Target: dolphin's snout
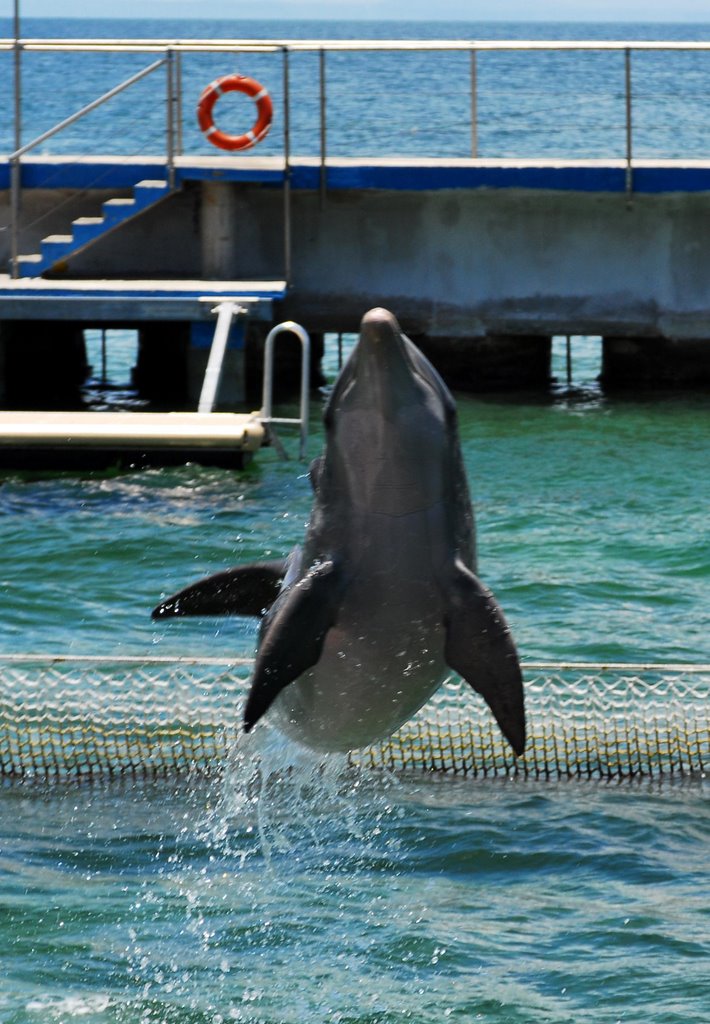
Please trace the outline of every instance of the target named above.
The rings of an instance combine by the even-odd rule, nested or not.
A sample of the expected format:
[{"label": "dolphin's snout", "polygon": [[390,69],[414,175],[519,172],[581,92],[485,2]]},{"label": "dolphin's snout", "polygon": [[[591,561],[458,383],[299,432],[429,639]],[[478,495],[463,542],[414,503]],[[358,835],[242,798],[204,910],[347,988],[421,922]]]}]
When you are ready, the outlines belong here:
[{"label": "dolphin's snout", "polygon": [[362,319],[359,341],[354,352],[350,370],[352,375],[351,380],[363,393],[372,413],[378,410],[383,413],[409,402],[415,377],[408,341],[403,333],[395,316],[388,309],[377,307],[368,311]]},{"label": "dolphin's snout", "polygon": [[377,307],[367,312],[362,318],[360,336],[361,340],[374,343],[381,343],[400,336],[401,330],[398,322],[391,312],[381,307]]}]

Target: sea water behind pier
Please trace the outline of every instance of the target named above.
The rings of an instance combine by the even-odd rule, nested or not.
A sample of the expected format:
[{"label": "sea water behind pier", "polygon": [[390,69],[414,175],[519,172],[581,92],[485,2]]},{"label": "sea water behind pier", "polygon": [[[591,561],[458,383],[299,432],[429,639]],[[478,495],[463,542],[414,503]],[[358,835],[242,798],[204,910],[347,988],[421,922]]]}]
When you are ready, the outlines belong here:
[{"label": "sea water behind pier", "polygon": [[[624,158],[626,151],[626,92],[624,51],[489,51],[478,53],[476,76],[477,156],[488,158],[533,158],[597,159]],[[325,71],[327,99],[327,151],[330,156],[414,156],[455,158],[471,156],[471,69],[469,52],[415,52],[328,53]],[[709,41],[710,24],[400,22],[159,20],[24,18],[21,34],[28,38],[257,39],[538,40]],[[633,156],[652,159],[708,159],[710,64],[706,51],[649,51],[632,53]],[[22,58],[23,142],[28,142],[150,62],[147,54],[25,52]],[[40,153],[154,155],[165,150],[165,85],[161,76],[152,75],[43,144]],[[269,88],[275,107],[274,127],[258,148],[259,155],[281,154],[284,108],[281,54],[190,54],[182,59],[184,151],[189,154],[218,152],[200,135],[195,112],[201,90],[216,77],[235,72],[255,77]],[[319,153],[319,53],[292,53],[289,58],[291,152],[303,156]],[[219,115],[226,130],[238,133],[241,119],[251,124],[252,109],[247,99],[232,96],[222,102]],[[13,106],[8,104],[0,124],[0,150],[13,150]],[[0,54],[0,91],[12,96],[12,53]],[[11,37],[11,19],[0,19],[0,35]]]}]

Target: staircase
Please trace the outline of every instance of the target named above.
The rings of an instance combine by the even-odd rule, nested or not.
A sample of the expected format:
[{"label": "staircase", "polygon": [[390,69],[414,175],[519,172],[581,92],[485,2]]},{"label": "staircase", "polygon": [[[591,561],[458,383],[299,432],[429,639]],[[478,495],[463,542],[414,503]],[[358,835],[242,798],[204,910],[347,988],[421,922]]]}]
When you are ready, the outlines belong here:
[{"label": "staircase", "polygon": [[24,277],[39,277],[56,269],[61,262],[92,244],[100,238],[143,212],[168,196],[171,192],[168,182],[163,180],[142,180],[133,187],[133,197],[110,199],[102,204],[103,215],[99,217],[80,217],[72,222],[72,234],[60,235],[50,235],[42,240],[40,253],[20,256],[18,260],[19,276]]}]

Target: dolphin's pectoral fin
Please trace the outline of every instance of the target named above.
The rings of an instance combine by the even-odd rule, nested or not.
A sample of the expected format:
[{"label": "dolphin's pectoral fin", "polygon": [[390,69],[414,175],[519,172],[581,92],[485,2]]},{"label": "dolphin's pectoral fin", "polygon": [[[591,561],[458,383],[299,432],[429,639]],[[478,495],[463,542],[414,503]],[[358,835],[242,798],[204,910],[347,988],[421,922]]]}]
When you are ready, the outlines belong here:
[{"label": "dolphin's pectoral fin", "polygon": [[271,613],[256,659],[251,688],[244,712],[244,728],[248,733],[269,708],[279,692],[318,662],[328,630],[334,625],[339,610],[343,587],[343,572],[333,561],[326,561],[315,566],[286,592]]},{"label": "dolphin's pectoral fin", "polygon": [[525,746],[525,717],[522,675],[515,646],[503,613],[492,594],[469,569],[457,561],[453,577],[446,589],[447,609],[445,619],[446,635],[445,662],[463,677],[487,702],[501,730],[517,755],[522,754]]},{"label": "dolphin's pectoral fin", "polygon": [[316,495],[318,494],[324,467],[324,457],[321,455],[312,460],[309,469],[309,477],[312,489]]},{"label": "dolphin's pectoral fin", "polygon": [[152,612],[152,619],[177,616],[200,616],[223,615],[260,616],[276,601],[287,566],[287,560],[261,562],[238,566],[202,579],[161,602]]}]

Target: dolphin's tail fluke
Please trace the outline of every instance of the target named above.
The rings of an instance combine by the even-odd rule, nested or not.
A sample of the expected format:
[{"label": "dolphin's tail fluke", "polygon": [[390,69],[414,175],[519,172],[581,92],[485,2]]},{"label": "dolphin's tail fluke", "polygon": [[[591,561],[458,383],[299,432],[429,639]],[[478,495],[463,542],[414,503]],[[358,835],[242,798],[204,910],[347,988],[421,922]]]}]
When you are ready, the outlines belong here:
[{"label": "dolphin's tail fluke", "polygon": [[276,600],[286,571],[287,560],[280,560],[242,565],[207,577],[187,587],[163,601],[152,610],[152,619],[179,616],[208,616],[237,615],[262,617]]},{"label": "dolphin's tail fluke", "polygon": [[492,593],[461,562],[457,561],[452,579],[447,581],[445,597],[447,610],[445,617],[446,636],[445,659],[450,668],[459,673],[487,702],[503,734],[517,755],[522,755],[526,740],[524,697],[521,670],[515,646],[504,616]]}]

